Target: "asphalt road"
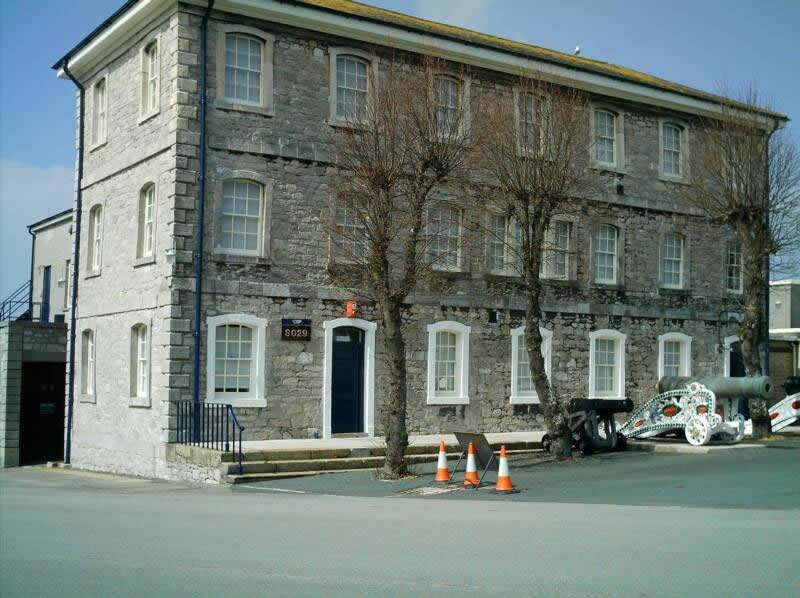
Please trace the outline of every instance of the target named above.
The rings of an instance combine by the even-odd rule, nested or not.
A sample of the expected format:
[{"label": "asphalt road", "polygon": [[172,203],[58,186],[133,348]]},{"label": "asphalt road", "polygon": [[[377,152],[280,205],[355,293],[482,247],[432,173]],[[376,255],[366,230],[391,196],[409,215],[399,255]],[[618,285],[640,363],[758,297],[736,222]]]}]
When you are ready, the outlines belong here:
[{"label": "asphalt road", "polygon": [[566,464],[512,468],[512,477],[523,492],[503,499],[487,491],[458,491],[429,498],[408,498],[396,493],[426,484],[426,478],[395,484],[370,480],[368,476],[330,476],[243,488],[201,487],[72,471],[25,468],[0,472],[0,595],[5,596],[403,596],[408,595],[635,596],[790,596],[800,587],[797,547],[800,536],[800,449],[788,448],[741,450],[706,456],[618,455]]}]

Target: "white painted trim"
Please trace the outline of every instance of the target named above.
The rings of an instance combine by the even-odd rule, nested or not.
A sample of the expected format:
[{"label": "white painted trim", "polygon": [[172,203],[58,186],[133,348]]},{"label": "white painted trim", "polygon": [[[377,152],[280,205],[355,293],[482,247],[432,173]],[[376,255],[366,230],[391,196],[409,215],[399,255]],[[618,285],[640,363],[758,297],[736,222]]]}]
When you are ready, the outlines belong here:
[{"label": "white painted trim", "polygon": [[[661,117],[658,122],[659,149],[658,170],[660,180],[667,182],[676,182],[689,183],[689,127],[687,123],[681,119]],[[674,126],[680,130],[680,175],[669,174],[664,172],[664,147],[663,130],[666,125]]]},{"label": "white painted trim", "polygon": [[[686,270],[687,260],[687,246],[688,244],[686,235],[674,230],[670,230],[662,233],[659,245],[659,282],[660,288],[675,290],[680,290],[688,287],[687,282],[688,278]],[[665,254],[666,235],[672,235],[677,237],[680,241],[680,247],[681,253],[679,277],[679,285],[665,283],[665,270],[664,266]]]},{"label": "white painted trim", "polygon": [[[593,167],[600,170],[618,172],[616,173],[625,174],[625,136],[624,113],[620,108],[601,103],[592,103],[590,111],[590,162]],[[614,116],[614,163],[599,162],[595,157],[596,155],[595,138],[596,133],[595,124],[595,115],[596,111],[602,111],[610,114]]]},{"label": "white painted trim", "polygon": [[[229,404],[234,407],[266,407],[265,384],[265,375],[266,330],[268,324],[268,320],[245,314],[226,314],[207,318],[206,365],[206,402],[217,402]],[[217,400],[214,388],[216,349],[216,328],[221,325],[237,325],[250,326],[254,331],[254,346],[252,351],[251,392],[246,397],[234,397],[222,396]]]},{"label": "white painted trim", "polygon": [[[109,104],[108,100],[110,91],[110,73],[107,69],[92,82],[90,89],[91,103],[91,109],[90,113],[91,117],[90,130],[90,144],[89,151],[91,152],[103,146],[108,142],[110,125],[110,117],[108,108]],[[97,127],[98,107],[96,102],[97,88],[101,83],[105,84],[104,85],[103,107],[105,116],[105,128],[104,135],[100,137]]]},{"label": "white painted trim", "polygon": [[[247,112],[255,112],[269,116],[274,115],[274,93],[273,62],[275,36],[257,28],[238,24],[216,23],[217,32],[215,57],[216,65],[216,80],[217,86],[214,104],[216,108]],[[261,79],[260,102],[251,102],[225,97],[226,58],[226,37],[230,34],[239,34],[256,39],[262,43],[261,61]]]},{"label": "white painted trim", "polygon": [[[261,174],[248,170],[238,170],[220,169],[217,174],[217,180],[214,188],[216,199],[212,232],[214,239],[214,254],[266,258],[270,257],[273,181]],[[222,238],[221,229],[224,189],[225,183],[238,181],[259,185],[261,192],[259,211],[259,228],[258,249],[254,251],[223,248],[221,244]]]},{"label": "white painted trim", "polygon": [[678,341],[681,345],[681,350],[679,370],[679,376],[691,376],[691,353],[692,337],[680,332],[671,332],[658,336],[658,361],[657,366],[659,380],[664,376],[663,370],[664,366],[663,360],[664,356],[664,343],[670,341]]},{"label": "white painted trim", "polygon": [[[625,372],[626,342],[627,336],[623,333],[619,331],[608,329],[594,331],[589,334],[589,389],[588,393],[590,399],[607,399],[616,400],[625,398]],[[605,396],[600,396],[594,391],[595,376],[594,371],[595,367],[595,355],[594,342],[598,339],[610,339],[616,341],[616,354],[618,366],[616,372],[616,391],[613,395]]]},{"label": "white painted trim", "polygon": [[[520,326],[511,330],[512,343],[511,366],[511,381],[510,404],[539,404],[540,400],[535,388],[530,392],[518,393],[518,374],[519,376],[517,357],[520,341],[524,342],[525,326]],[[542,337],[542,350],[546,374],[549,380],[552,380],[552,340],[553,332],[540,326],[539,330]]]},{"label": "white painted trim", "polygon": [[375,344],[377,323],[357,318],[339,318],[323,322],[324,335],[323,426],[323,439],[331,439],[332,431],[332,366],[333,334],[335,329],[341,327],[353,327],[365,331],[364,359],[364,415],[365,431],[369,437],[374,435],[375,401],[375,363],[376,357]]},{"label": "white painted trim", "polygon": [[[161,44],[161,33],[153,33],[144,38],[141,43],[140,52],[140,74],[139,113],[138,124],[141,124],[159,113],[161,105],[161,53],[162,49]],[[155,92],[156,102],[155,108],[148,110],[145,104],[145,96],[149,81],[146,79],[147,69],[146,51],[151,44],[155,44],[156,56],[156,88]]]},{"label": "white painted trim", "polygon": [[730,361],[730,355],[732,351],[732,345],[737,342],[740,342],[738,335],[731,335],[723,338],[723,373],[724,377],[730,377],[731,364]]},{"label": "white painted trim", "polygon": [[349,126],[355,124],[337,115],[337,60],[339,56],[351,56],[363,60],[368,64],[367,73],[367,103],[372,102],[377,90],[378,78],[378,58],[373,54],[357,49],[349,47],[329,47],[329,109],[328,124],[334,126]]},{"label": "white painted trim", "polygon": [[[444,405],[469,404],[469,338],[472,327],[453,321],[441,321],[427,326],[428,336],[427,381],[427,405]],[[455,375],[457,387],[452,395],[444,396],[435,394],[435,369],[436,333],[443,331],[450,332],[456,334],[456,370]]]}]

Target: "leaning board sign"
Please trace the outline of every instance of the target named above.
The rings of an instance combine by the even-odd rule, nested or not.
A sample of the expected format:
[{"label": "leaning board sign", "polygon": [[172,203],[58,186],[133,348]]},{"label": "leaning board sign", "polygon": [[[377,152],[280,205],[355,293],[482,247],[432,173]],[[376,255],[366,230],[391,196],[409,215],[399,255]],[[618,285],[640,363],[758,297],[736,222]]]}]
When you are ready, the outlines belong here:
[{"label": "leaning board sign", "polygon": [[282,319],[281,336],[283,340],[299,340],[301,341],[310,340],[311,332],[311,319]]}]

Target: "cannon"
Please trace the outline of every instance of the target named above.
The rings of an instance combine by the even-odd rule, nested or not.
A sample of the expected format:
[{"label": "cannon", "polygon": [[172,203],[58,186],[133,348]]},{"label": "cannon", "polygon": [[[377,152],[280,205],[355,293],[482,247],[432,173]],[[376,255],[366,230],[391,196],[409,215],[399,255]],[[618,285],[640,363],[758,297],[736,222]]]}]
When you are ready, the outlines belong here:
[{"label": "cannon", "polygon": [[740,402],[755,399],[768,399],[772,391],[772,383],[768,377],[737,378],[709,377],[665,377],[658,381],[658,395],[633,412],[632,416],[620,427],[619,432],[628,438],[646,438],[672,432],[683,432],[688,442],[695,446],[706,445],[713,436],[732,443],[740,442],[745,437],[745,417],[739,412]]},{"label": "cannon", "polygon": [[[630,412],[633,408],[633,403],[630,399],[620,400],[590,399],[572,399],[569,404],[569,414],[568,423],[572,436],[572,446],[586,456],[598,450],[613,451],[624,451],[627,446],[627,438],[616,431],[615,413]],[[542,439],[543,450],[549,452],[553,441],[546,433]]]}]

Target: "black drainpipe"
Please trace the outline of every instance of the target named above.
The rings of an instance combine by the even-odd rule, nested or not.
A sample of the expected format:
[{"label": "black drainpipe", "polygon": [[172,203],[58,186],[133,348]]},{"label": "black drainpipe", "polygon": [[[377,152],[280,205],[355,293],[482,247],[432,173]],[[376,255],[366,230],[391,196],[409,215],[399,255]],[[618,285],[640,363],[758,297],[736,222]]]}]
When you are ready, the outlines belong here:
[{"label": "black drainpipe", "polygon": [[76,334],[76,318],[78,291],[81,223],[82,209],[82,186],[84,159],[85,113],[85,88],[69,71],[66,59],[61,68],[69,79],[75,84],[79,91],[79,130],[76,196],[74,215],[74,241],[72,261],[72,278],[70,320],[68,386],[67,417],[65,436],[64,464],[69,464],[71,460],[72,430],[74,398],[75,392],[75,356]]},{"label": "black drainpipe", "polygon": [[33,233],[29,225],[27,229],[32,238],[31,241],[31,254],[30,277],[28,308],[29,320],[34,322],[33,303],[34,274],[34,264],[35,244],[36,238],[35,233]]},{"label": "black drainpipe", "polygon": [[201,25],[201,74],[199,98],[200,102],[200,126],[198,216],[197,246],[195,257],[195,307],[193,333],[194,339],[192,400],[194,405],[193,432],[193,437],[196,442],[200,440],[200,359],[202,339],[201,334],[201,315],[203,271],[204,237],[206,170],[206,125],[207,103],[207,49],[208,23],[215,0],[210,0],[204,12]]}]

